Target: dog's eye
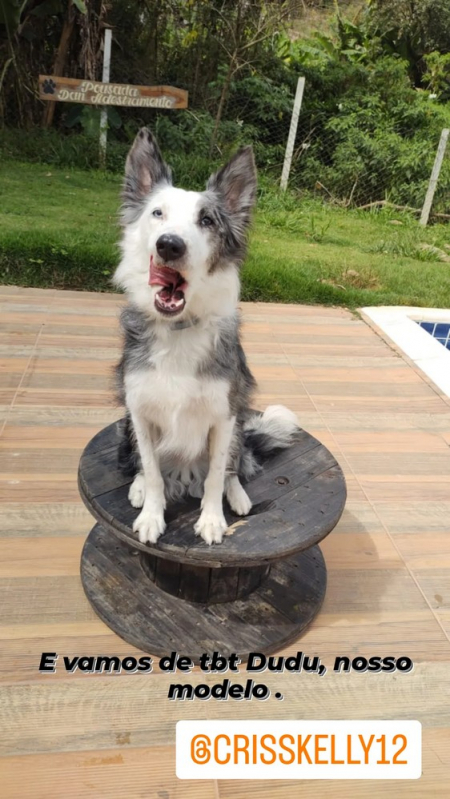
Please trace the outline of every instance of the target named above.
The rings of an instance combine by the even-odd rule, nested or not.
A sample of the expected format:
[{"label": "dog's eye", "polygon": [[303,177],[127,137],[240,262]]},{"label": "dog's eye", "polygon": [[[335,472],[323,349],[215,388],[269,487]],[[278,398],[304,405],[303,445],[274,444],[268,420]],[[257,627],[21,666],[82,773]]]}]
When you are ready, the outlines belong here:
[{"label": "dog's eye", "polygon": [[152,215],[155,217],[160,218],[163,216],[162,210],[158,208],[157,208],[152,211]]},{"label": "dog's eye", "polygon": [[213,220],[210,216],[206,215],[205,215],[201,218],[200,222],[201,226],[205,227],[209,227],[213,225],[214,224]]}]

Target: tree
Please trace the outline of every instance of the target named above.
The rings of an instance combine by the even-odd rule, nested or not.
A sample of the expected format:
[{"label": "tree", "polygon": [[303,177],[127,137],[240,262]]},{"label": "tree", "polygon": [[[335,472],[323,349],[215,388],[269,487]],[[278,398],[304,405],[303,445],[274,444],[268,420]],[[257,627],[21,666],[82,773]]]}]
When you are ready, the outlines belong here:
[{"label": "tree", "polygon": [[416,86],[420,86],[426,67],[424,56],[434,51],[444,54],[450,52],[450,0],[368,0],[369,11],[368,16],[368,28],[371,35],[379,36],[386,50],[397,54],[408,61],[411,75]]},{"label": "tree", "polygon": [[274,34],[283,17],[287,17],[287,7],[274,3],[266,3],[260,0],[238,0],[234,5],[233,13],[230,15],[230,3],[224,3],[218,12],[225,26],[226,36],[218,42],[227,56],[228,63],[226,69],[216,113],[213,133],[211,141],[210,154],[212,154],[216,144],[217,135],[232,80],[237,73],[245,67],[250,66],[258,47]]}]

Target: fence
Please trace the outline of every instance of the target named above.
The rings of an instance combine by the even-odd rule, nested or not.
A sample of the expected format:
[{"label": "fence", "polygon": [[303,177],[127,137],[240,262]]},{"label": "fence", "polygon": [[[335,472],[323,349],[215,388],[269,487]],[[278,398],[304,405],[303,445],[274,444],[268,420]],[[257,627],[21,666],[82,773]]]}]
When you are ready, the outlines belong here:
[{"label": "fence", "polygon": [[[263,114],[258,115],[257,99],[252,94],[249,86],[249,99],[242,101],[242,83],[239,99],[230,98],[225,107],[222,121],[216,127],[211,110],[208,115],[196,110],[179,111],[176,120],[172,112],[153,112],[148,122],[155,129],[164,150],[184,153],[191,160],[204,158],[206,169],[213,162],[223,161],[240,145],[252,143],[260,172],[270,177],[274,182],[344,208],[365,208],[390,204],[416,213],[419,219],[424,204],[439,143],[440,131],[436,131],[436,138],[417,139],[400,124],[391,126],[385,134],[355,127],[346,128],[336,115],[328,117],[322,111],[300,110],[296,132],[291,129],[295,92],[285,96],[276,111]],[[445,152],[431,207],[431,216],[442,221],[450,219],[450,145]],[[290,142],[289,171],[285,160],[288,138]],[[308,99],[308,82],[304,85],[304,98]]]},{"label": "fence", "polygon": [[[394,128],[382,139],[365,131],[352,131],[348,138],[333,126],[334,118],[330,121],[319,117],[302,120],[300,113],[292,156],[291,186],[312,193],[326,201],[345,208],[354,207],[367,208],[389,204],[421,215],[421,223],[426,225],[430,214],[441,220],[450,219],[450,152],[447,148],[449,131],[444,129],[439,138],[426,144],[414,164],[406,164],[401,154],[411,148],[411,141],[403,137],[403,130]],[[286,173],[281,179],[282,188],[288,183]],[[288,144],[286,156],[289,161]]]}]

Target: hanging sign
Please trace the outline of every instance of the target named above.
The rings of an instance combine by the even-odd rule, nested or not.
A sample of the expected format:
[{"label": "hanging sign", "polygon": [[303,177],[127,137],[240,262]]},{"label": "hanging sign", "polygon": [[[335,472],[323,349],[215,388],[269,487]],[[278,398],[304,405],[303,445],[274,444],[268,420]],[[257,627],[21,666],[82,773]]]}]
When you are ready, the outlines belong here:
[{"label": "hanging sign", "polygon": [[118,84],[53,76],[39,75],[40,100],[80,103],[103,106],[108,105],[147,108],[172,109],[188,108],[188,92],[178,88],[167,86],[140,86],[124,84]]}]

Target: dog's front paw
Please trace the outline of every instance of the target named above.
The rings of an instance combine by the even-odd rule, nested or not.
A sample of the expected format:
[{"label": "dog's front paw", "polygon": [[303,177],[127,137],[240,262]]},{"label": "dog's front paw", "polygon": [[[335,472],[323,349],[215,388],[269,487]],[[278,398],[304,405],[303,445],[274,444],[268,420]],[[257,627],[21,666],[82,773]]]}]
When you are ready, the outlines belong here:
[{"label": "dog's front paw", "polygon": [[133,524],[133,531],[137,533],[140,543],[156,543],[159,537],[161,536],[165,529],[164,512],[162,507],[160,508],[144,508],[135,520]]},{"label": "dog's front paw", "polygon": [[232,510],[239,516],[247,516],[252,507],[252,502],[244,489],[238,480],[237,480],[231,484],[227,490],[226,495],[227,499]]},{"label": "dog's front paw", "polygon": [[206,543],[210,545],[214,543],[221,543],[224,533],[227,528],[226,520],[221,512],[209,511],[205,508],[201,514],[199,519],[194,527],[196,535],[200,535]]},{"label": "dog's front paw", "polygon": [[128,498],[131,505],[135,508],[142,508],[144,504],[145,498],[145,481],[143,473],[138,473],[135,478],[129,489]]}]

